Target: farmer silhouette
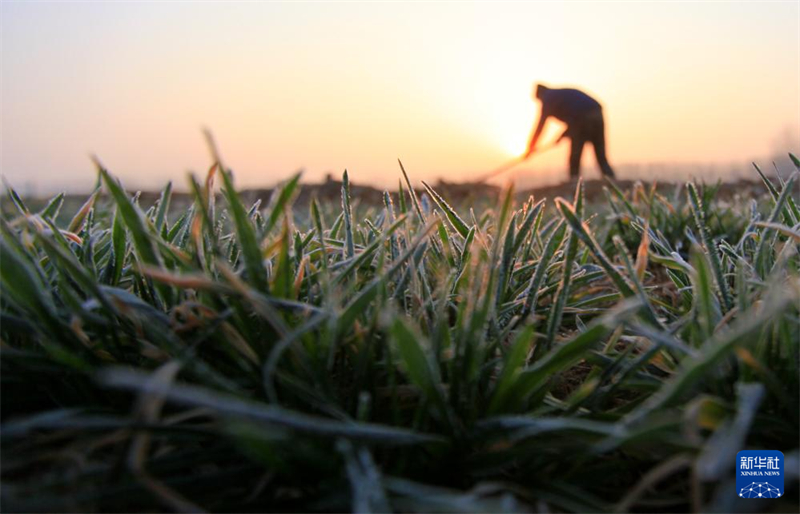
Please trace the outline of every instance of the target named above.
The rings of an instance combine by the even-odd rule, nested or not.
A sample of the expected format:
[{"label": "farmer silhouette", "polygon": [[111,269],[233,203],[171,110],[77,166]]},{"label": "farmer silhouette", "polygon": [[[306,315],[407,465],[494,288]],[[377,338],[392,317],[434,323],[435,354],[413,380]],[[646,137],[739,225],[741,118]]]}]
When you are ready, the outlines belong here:
[{"label": "farmer silhouette", "polygon": [[570,178],[575,180],[580,174],[580,161],[584,146],[588,142],[592,144],[598,164],[603,174],[609,177],[614,177],[614,172],[608,161],[606,155],[603,113],[601,105],[594,99],[588,95],[576,89],[556,89],[537,84],[535,96],[542,104],[540,117],[529,144],[525,159],[529,157],[534,153],[546,120],[551,116],[567,124],[567,130],[558,138],[557,143],[567,136],[571,141],[571,147],[569,161]]}]

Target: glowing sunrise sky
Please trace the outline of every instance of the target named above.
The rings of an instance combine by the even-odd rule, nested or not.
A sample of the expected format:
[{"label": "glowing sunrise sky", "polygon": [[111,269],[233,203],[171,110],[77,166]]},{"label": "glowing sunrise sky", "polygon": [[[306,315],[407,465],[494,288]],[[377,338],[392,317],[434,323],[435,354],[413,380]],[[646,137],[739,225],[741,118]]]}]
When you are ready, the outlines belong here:
[{"label": "glowing sunrise sky", "polygon": [[[800,125],[800,10],[798,2],[548,3],[424,3],[2,2],[2,173],[13,185],[41,190],[90,188],[96,174],[87,156],[93,152],[130,187],[159,188],[170,178],[183,189],[186,170],[204,171],[210,163],[200,127],[210,127],[240,186],[270,185],[302,167],[311,182],[348,168],[354,181],[396,186],[399,156],[415,178],[470,179],[523,152],[539,107],[530,97],[532,84],[574,85],[596,96],[605,106],[611,164],[660,162],[695,163],[731,162],[771,155],[781,134]],[[565,167],[567,144],[535,161],[540,167]],[[594,173],[594,157],[587,147],[583,165]]]}]

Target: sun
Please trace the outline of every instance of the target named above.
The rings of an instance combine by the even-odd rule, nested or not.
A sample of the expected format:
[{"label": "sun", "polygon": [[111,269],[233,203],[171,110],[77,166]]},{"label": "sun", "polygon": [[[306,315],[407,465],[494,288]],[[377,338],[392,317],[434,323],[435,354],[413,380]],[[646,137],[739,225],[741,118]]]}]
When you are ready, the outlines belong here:
[{"label": "sun", "polygon": [[491,109],[489,113],[488,134],[495,146],[510,156],[522,155],[525,151],[531,134],[531,128],[535,120],[536,109],[530,98],[525,96],[517,97],[511,97],[504,91],[496,91],[491,98]]},{"label": "sun", "polygon": [[[516,100],[503,100],[500,104],[498,110],[492,113],[491,132],[490,136],[495,146],[510,156],[519,156],[525,153],[539,115],[539,108],[531,102],[527,105]],[[539,147],[546,145],[558,138],[566,126],[557,120],[550,118],[547,122],[540,138]]]},{"label": "sun", "polygon": [[513,116],[509,116],[495,127],[495,142],[502,150],[510,156],[515,156],[524,154],[527,148],[531,130],[532,120],[520,120]]},{"label": "sun", "polygon": [[510,157],[522,155],[526,151],[532,128],[538,114],[537,104],[531,99],[529,90],[526,82],[521,84],[515,84],[511,87],[507,84],[485,84],[484,89],[491,89],[481,91],[482,98],[486,98],[486,103],[482,106],[484,110],[481,117],[485,120],[484,132],[495,147]]}]

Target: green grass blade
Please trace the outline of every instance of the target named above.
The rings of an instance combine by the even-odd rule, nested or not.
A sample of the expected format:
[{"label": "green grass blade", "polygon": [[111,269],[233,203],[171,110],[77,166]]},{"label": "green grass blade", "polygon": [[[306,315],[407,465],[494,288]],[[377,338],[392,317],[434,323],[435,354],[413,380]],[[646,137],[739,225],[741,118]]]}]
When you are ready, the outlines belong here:
[{"label": "green grass blade", "polygon": [[120,185],[102,166],[99,171],[107,188],[112,195],[117,205],[118,211],[123,220],[130,231],[136,251],[143,263],[153,266],[161,267],[161,260],[154,243],[146,226],[146,222],[141,213],[134,205]]},{"label": "green grass blade", "polygon": [[431,358],[422,347],[422,337],[416,333],[400,318],[395,318],[389,330],[396,345],[400,356],[404,363],[405,370],[411,382],[421,389],[425,396],[437,406],[444,421],[449,423],[450,417],[442,389],[441,378],[437,368],[432,362]]},{"label": "green grass blade", "polygon": [[525,294],[525,300],[520,320],[524,321],[535,307],[551,260],[561,242],[566,227],[561,220],[558,224],[551,233],[546,242],[542,253],[536,266],[535,271],[527,288]]},{"label": "green grass blade", "polygon": [[[398,162],[405,180],[406,184],[408,188],[408,193],[415,210],[421,222],[424,224],[426,220],[419,202],[419,200],[407,174],[401,161],[398,158]],[[401,204],[401,210],[405,213],[405,207]]]},{"label": "green grass blade", "polygon": [[342,187],[342,210],[344,217],[345,243],[345,258],[351,258],[355,255],[354,240],[352,217],[350,191],[348,174],[346,169],[343,174]]},{"label": "green grass blade", "polygon": [[431,187],[424,181],[422,183],[433,199],[436,204],[442,209],[451,225],[461,236],[465,238],[469,232],[470,228],[450,205]]},{"label": "green grass blade", "polygon": [[624,296],[629,297],[634,295],[633,289],[622,275],[611,262],[593,236],[587,226],[581,222],[576,213],[574,208],[567,202],[560,198],[556,198],[556,205],[574,232],[587,246],[592,253],[598,263],[603,269],[615,285]]},{"label": "green grass blade", "polygon": [[222,176],[225,195],[232,213],[239,245],[241,249],[247,274],[247,281],[256,289],[265,293],[269,290],[266,271],[264,266],[262,253],[256,238],[255,229],[239,196],[234,187],[231,172],[222,171]]},{"label": "green grass blade", "polygon": [[40,215],[44,218],[49,218],[55,220],[59,213],[64,202],[65,195],[64,193],[60,193],[52,198],[44,208],[40,211]]},{"label": "green grass blade", "polygon": [[709,258],[714,274],[716,283],[722,299],[722,303],[726,312],[734,307],[720,259],[719,250],[711,239],[707,227],[707,221],[705,215],[704,205],[699,198],[696,187],[692,182],[687,185],[688,195],[696,226],[701,236],[701,240],[705,251]]},{"label": "green grass blade", "polygon": [[166,220],[172,195],[172,182],[169,181],[160,196],[154,224],[157,231],[159,234]]},{"label": "green grass blade", "polygon": [[277,192],[277,196],[274,202],[270,201],[270,214],[267,218],[265,226],[263,230],[262,237],[267,236],[277,224],[282,214],[283,216],[290,207],[295,194],[298,189],[299,183],[302,173],[296,173],[280,187]]}]

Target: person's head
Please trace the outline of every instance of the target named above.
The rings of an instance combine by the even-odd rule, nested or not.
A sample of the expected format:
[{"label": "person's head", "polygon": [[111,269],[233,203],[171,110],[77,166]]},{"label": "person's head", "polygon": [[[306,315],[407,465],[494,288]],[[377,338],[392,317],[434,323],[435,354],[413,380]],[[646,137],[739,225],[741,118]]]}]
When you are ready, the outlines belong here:
[{"label": "person's head", "polygon": [[543,84],[539,83],[537,83],[535,89],[535,98],[541,100],[543,95],[549,88]]}]

